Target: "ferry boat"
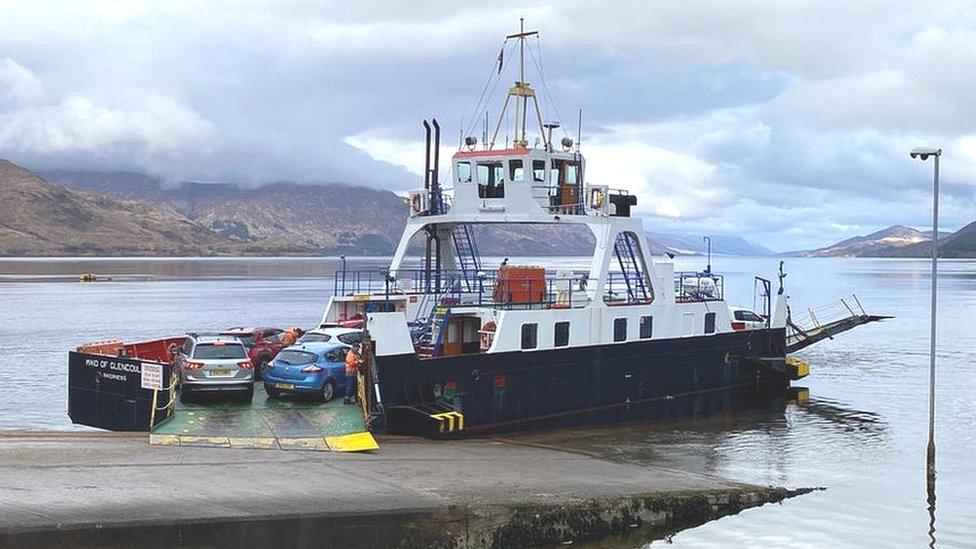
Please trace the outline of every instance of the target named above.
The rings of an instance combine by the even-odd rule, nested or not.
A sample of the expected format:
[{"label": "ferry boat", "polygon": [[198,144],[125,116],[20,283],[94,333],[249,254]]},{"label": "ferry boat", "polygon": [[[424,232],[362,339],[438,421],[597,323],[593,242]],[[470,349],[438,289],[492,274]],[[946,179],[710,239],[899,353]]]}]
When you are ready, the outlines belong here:
[{"label": "ferry boat", "polygon": [[[766,281],[764,326],[747,330],[731,318],[724,294],[723,275],[712,272],[674,272],[672,263],[652,259],[641,219],[632,215],[638,198],[624,190],[585,179],[586,161],[572,138],[553,143],[554,123],[544,123],[535,88],[525,80],[525,40],[538,34],[521,30],[505,39],[520,50],[519,76],[507,94],[492,136],[465,137],[452,158],[448,184],[442,183],[439,172],[440,128],[435,120],[426,127],[426,160],[424,189],[409,193],[409,220],[387,271],[337,271],[334,290],[321,319],[322,326],[364,323],[373,347],[367,397],[375,414],[384,414],[389,432],[481,432],[641,417],[662,412],[659,404],[696,395],[716,394],[735,389],[781,391],[808,371],[804,363],[787,358],[788,302],[781,284],[774,306]],[[479,257],[474,228],[502,224],[582,227],[596,242],[586,271],[551,269],[544,266],[505,264],[492,269]],[[498,146],[499,130],[514,108],[515,132],[510,145]],[[412,240],[424,244],[420,264],[407,264]],[[539,134],[530,137],[526,127],[534,121]]]}]

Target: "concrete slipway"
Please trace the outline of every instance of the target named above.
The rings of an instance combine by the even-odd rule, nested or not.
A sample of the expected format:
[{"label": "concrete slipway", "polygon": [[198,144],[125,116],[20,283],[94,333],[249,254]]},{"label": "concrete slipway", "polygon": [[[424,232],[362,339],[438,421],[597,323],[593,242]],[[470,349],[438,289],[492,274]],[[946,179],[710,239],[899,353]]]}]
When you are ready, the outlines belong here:
[{"label": "concrete slipway", "polygon": [[807,491],[749,485],[706,476],[608,461],[587,454],[487,439],[448,441],[383,438],[381,452],[364,454],[147,445],[145,435],[96,433],[0,432],[0,547],[48,546],[189,547],[457,546],[465,547],[555,544],[624,535],[645,541],[747,508],[781,500]]}]

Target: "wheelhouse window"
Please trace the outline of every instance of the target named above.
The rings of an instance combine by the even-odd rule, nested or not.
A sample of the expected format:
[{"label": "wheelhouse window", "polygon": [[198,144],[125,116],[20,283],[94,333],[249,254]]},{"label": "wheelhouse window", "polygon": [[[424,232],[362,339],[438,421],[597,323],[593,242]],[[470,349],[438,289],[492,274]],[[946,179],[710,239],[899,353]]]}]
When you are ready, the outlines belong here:
[{"label": "wheelhouse window", "polygon": [[513,182],[520,182],[524,181],[524,169],[523,162],[520,158],[515,160],[511,160],[509,164],[510,168],[509,180]]},{"label": "wheelhouse window", "polygon": [[549,174],[549,181],[551,205],[557,211],[568,213],[573,212],[578,199],[579,163],[567,160],[554,160]]},{"label": "wheelhouse window", "polygon": [[487,199],[490,198],[504,198],[505,170],[503,162],[499,161],[497,162],[485,162],[477,164],[477,172],[479,192],[479,198]]},{"label": "wheelhouse window", "polygon": [[457,165],[458,181],[461,183],[470,183],[472,175],[470,162],[458,162]]},{"label": "wheelhouse window", "polygon": [[716,313],[710,312],[705,314],[704,321],[704,334],[710,334],[715,332],[716,320]]},{"label": "wheelhouse window", "polygon": [[639,326],[639,335],[640,339],[648,339],[652,338],[653,334],[653,316],[641,316]]},{"label": "wheelhouse window", "polygon": [[538,327],[536,323],[530,323],[528,324],[523,324],[521,328],[521,349],[525,350],[537,348],[537,329]]},{"label": "wheelhouse window", "polygon": [[570,328],[570,322],[566,321],[561,322],[556,322],[554,326],[554,347],[563,347],[568,346],[569,342]]},{"label": "wheelhouse window", "polygon": [[534,160],[532,165],[533,167],[533,181],[539,183],[545,183],[546,162],[543,160]]},{"label": "wheelhouse window", "polygon": [[618,318],[614,320],[614,331],[613,329],[614,337],[614,342],[626,341],[627,337],[627,318]]}]

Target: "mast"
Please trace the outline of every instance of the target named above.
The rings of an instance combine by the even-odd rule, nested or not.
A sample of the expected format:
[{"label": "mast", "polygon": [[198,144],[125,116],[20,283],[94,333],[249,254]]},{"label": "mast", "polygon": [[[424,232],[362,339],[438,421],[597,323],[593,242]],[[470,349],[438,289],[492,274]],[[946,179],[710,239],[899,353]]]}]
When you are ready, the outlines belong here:
[{"label": "mast", "polygon": [[510,101],[514,98],[516,121],[515,130],[516,134],[513,146],[517,148],[528,148],[527,129],[526,130],[528,104],[530,97],[535,110],[540,133],[547,149],[550,144],[544,128],[535,92],[529,83],[525,81],[525,44],[526,38],[538,35],[538,31],[524,31],[524,18],[520,18],[519,32],[506,36],[506,41],[513,39],[519,40],[520,59],[519,77],[514,86],[510,88],[488,147],[489,151],[493,148]]}]

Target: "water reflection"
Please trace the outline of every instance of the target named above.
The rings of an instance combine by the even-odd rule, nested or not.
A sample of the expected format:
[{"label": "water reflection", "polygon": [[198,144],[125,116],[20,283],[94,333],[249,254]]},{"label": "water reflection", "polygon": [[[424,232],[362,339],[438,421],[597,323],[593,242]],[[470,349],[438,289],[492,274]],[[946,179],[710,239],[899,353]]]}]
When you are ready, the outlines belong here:
[{"label": "water reflection", "polygon": [[509,435],[505,438],[587,452],[606,458],[653,466],[674,468],[700,473],[716,474],[748,482],[775,483],[789,481],[787,471],[806,456],[801,453],[807,440],[830,441],[833,448],[875,448],[887,437],[887,424],[876,414],[855,408],[835,400],[811,397],[806,388],[797,388],[778,394],[758,393],[753,389],[738,389],[677,399],[654,411],[660,419],[592,427],[579,427],[540,432],[527,432]]}]

